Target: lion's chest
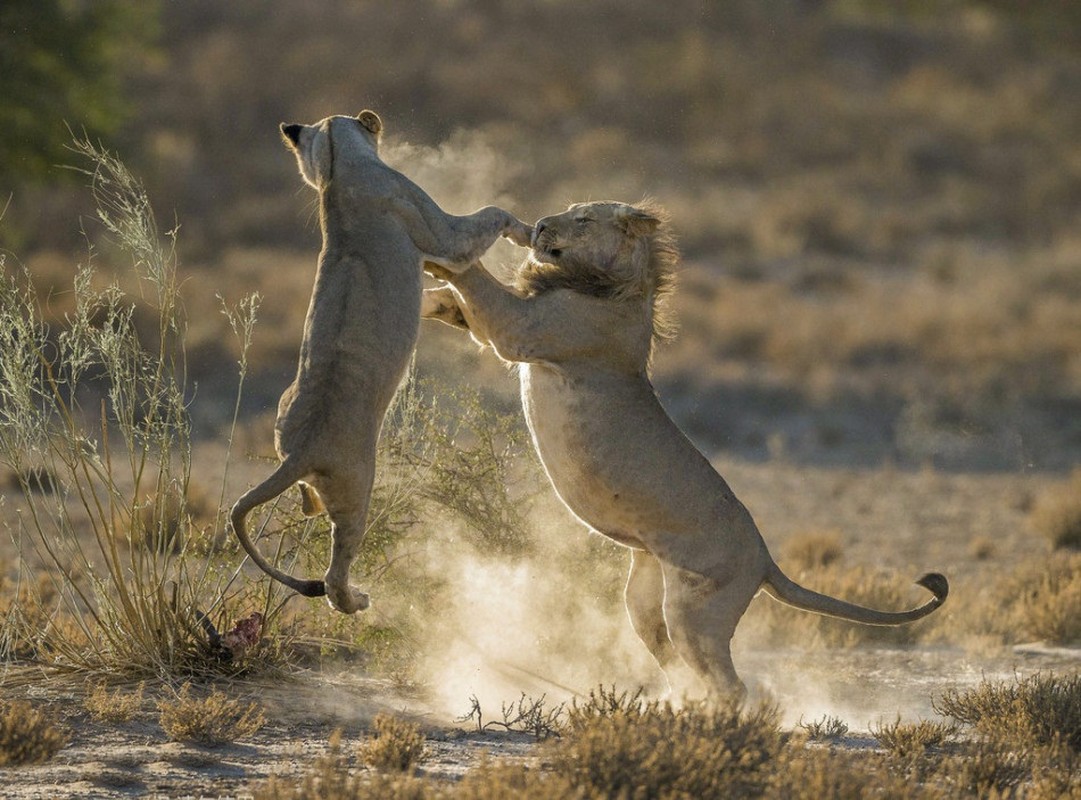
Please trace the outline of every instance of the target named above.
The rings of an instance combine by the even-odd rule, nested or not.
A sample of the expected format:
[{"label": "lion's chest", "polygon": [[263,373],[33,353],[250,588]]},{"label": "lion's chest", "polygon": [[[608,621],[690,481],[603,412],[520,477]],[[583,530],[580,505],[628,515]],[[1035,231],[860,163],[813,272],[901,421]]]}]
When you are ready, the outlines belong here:
[{"label": "lion's chest", "polygon": [[521,386],[524,411],[538,454],[557,493],[574,514],[592,528],[622,543],[634,546],[638,544],[638,532],[651,525],[643,518],[641,504],[642,494],[627,475],[627,454],[621,451],[627,442],[619,429],[631,420],[620,421],[619,404],[610,394],[560,371],[542,365],[529,364],[521,366]]}]

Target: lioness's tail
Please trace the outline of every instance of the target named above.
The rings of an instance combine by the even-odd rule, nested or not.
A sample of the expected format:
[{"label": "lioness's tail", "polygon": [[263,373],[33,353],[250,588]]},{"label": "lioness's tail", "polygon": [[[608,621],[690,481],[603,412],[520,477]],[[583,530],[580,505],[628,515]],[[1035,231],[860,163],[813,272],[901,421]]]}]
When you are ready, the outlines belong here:
[{"label": "lioness's tail", "polygon": [[286,574],[265,560],[247,534],[245,523],[246,516],[256,506],[276,498],[306,473],[287,457],[267,479],[244,494],[233,507],[231,513],[232,526],[241,544],[253,561],[265,572],[273,578],[306,597],[319,597],[327,594],[323,580],[302,580]]},{"label": "lioness's tail", "polygon": [[788,578],[775,563],[771,563],[763,588],[773,597],[789,605],[807,611],[869,625],[892,626],[912,622],[928,615],[944,603],[949,593],[948,579],[938,573],[927,573],[915,582],[935,595],[931,600],[914,609],[901,612],[885,612],[871,609],[806,589]]}]

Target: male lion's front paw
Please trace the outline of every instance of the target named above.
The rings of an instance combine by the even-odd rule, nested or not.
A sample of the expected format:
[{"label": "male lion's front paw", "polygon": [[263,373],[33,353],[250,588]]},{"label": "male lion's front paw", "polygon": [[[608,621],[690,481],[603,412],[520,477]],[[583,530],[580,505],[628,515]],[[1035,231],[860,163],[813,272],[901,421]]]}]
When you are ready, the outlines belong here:
[{"label": "male lion's front paw", "polygon": [[342,589],[336,590],[327,585],[327,600],[331,607],[344,614],[354,614],[367,609],[370,605],[370,599],[368,594],[361,591],[352,585],[348,585]]},{"label": "male lion's front paw", "polygon": [[530,247],[533,231],[533,227],[522,222],[512,217],[511,221],[502,235],[507,238],[520,247]]}]

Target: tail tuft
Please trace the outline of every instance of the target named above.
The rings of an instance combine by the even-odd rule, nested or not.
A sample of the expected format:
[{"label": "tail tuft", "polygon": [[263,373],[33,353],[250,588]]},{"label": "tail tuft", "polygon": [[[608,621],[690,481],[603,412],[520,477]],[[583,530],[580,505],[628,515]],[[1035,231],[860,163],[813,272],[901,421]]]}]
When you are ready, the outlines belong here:
[{"label": "tail tuft", "polygon": [[928,573],[917,579],[916,584],[929,590],[934,595],[936,604],[940,605],[945,601],[949,593],[949,585],[945,576],[939,573]]}]

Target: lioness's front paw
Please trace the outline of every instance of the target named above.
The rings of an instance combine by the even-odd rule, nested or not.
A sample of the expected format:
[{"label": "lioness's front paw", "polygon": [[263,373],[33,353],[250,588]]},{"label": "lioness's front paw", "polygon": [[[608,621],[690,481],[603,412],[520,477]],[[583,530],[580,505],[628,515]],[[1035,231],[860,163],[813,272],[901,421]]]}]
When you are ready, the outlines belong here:
[{"label": "lioness's front paw", "polygon": [[[454,275],[458,273],[454,270],[446,266],[430,260],[425,260],[423,264],[423,268],[425,272],[434,278],[441,280],[448,280]],[[462,268],[468,268],[468,266]]]},{"label": "lioness's front paw", "polygon": [[344,614],[353,614],[366,609],[371,605],[369,595],[350,585],[346,586],[343,590],[334,590],[328,584],[327,589],[327,599],[332,608]]},{"label": "lioness's front paw", "polygon": [[524,247],[530,247],[533,231],[533,227],[522,222],[513,217],[503,235],[519,246]]}]

